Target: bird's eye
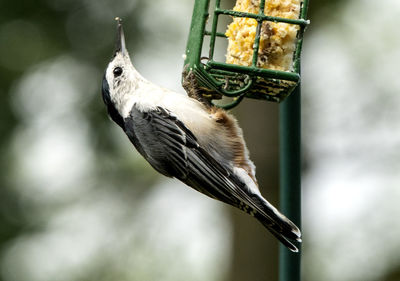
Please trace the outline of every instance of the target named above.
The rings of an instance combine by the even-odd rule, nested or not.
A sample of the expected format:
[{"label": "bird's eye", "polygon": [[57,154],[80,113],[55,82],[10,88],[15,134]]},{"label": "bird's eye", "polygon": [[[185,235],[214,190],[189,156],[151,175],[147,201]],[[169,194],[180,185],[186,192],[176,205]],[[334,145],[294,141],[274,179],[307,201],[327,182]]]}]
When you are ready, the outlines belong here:
[{"label": "bird's eye", "polygon": [[113,69],[113,73],[115,77],[117,77],[121,75],[123,71],[121,67],[116,67]]}]

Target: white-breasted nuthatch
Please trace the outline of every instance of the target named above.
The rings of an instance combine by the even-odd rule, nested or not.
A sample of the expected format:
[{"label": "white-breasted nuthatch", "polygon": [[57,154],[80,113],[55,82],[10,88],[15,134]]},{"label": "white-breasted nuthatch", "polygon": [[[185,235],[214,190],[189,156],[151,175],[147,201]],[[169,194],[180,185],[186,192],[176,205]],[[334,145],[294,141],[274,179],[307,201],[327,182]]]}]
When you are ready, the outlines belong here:
[{"label": "white-breasted nuthatch", "polygon": [[103,99],[106,105],[110,117],[122,128],[138,151],[150,164],[155,170],[168,177],[174,177],[200,192],[211,197],[241,209],[257,219],[278,239],[293,252],[298,252],[297,248],[292,242],[301,240],[301,233],[297,226],[284,216],[261,195],[255,176],[255,168],[249,157],[247,149],[242,135],[242,131],[234,117],[223,110],[212,106],[206,106],[197,100],[153,84],[141,76],[133,66],[126,48],[124,35],[121,22],[118,18],[118,29],[116,49],[113,57],[107,68],[103,79],[102,88]]}]

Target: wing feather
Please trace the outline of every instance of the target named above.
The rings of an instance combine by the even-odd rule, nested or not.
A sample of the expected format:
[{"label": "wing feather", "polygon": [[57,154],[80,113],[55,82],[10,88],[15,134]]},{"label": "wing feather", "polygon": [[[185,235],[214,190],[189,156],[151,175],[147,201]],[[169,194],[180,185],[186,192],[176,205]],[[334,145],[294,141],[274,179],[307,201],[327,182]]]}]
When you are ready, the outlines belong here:
[{"label": "wing feather", "polygon": [[131,112],[130,119],[126,121],[125,126],[128,130],[133,130],[135,134],[128,134],[137,137],[131,142],[139,142],[144,153],[142,154],[154,168],[165,175],[179,179],[193,188],[211,197],[232,205],[241,209],[256,217],[266,227],[283,243],[293,251],[297,248],[287,240],[299,240],[299,233],[297,227],[281,214],[270,204],[258,194],[254,193],[233,171],[229,163],[219,163],[205,150],[200,146],[194,134],[175,116],[165,109],[159,107],[150,111],[142,112],[134,107]]}]

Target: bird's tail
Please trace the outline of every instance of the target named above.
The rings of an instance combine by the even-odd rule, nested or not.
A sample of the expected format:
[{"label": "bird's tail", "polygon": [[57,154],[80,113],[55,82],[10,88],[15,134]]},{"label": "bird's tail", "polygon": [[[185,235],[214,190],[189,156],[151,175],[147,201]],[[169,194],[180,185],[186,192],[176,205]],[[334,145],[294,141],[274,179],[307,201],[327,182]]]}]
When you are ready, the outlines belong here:
[{"label": "bird's tail", "polygon": [[293,252],[298,252],[298,248],[293,244],[294,241],[301,242],[301,233],[298,227],[291,221],[285,216],[281,213],[271,204],[266,200],[260,196],[255,197],[253,196],[258,206],[262,206],[262,212],[257,212],[253,215],[282,243]]}]

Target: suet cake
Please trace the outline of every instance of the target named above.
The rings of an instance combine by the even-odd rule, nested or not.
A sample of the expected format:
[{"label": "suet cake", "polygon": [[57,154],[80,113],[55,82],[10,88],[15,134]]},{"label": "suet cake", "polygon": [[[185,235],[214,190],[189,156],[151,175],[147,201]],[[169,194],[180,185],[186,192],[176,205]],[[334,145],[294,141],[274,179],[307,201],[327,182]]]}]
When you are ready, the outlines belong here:
[{"label": "suet cake", "polygon": [[[258,52],[257,67],[285,71],[291,71],[293,68],[293,56],[296,46],[296,41],[297,33],[299,29],[298,25],[279,22],[263,21],[260,33],[260,43]],[[253,48],[256,35],[257,22],[254,18],[234,17],[233,21],[228,27],[225,34],[229,40],[226,57],[226,63],[233,64],[248,66],[252,66]],[[301,0],[265,0],[264,14],[268,16],[292,19],[299,19]],[[233,10],[236,11],[258,14],[260,9],[260,0],[237,0]]]}]

